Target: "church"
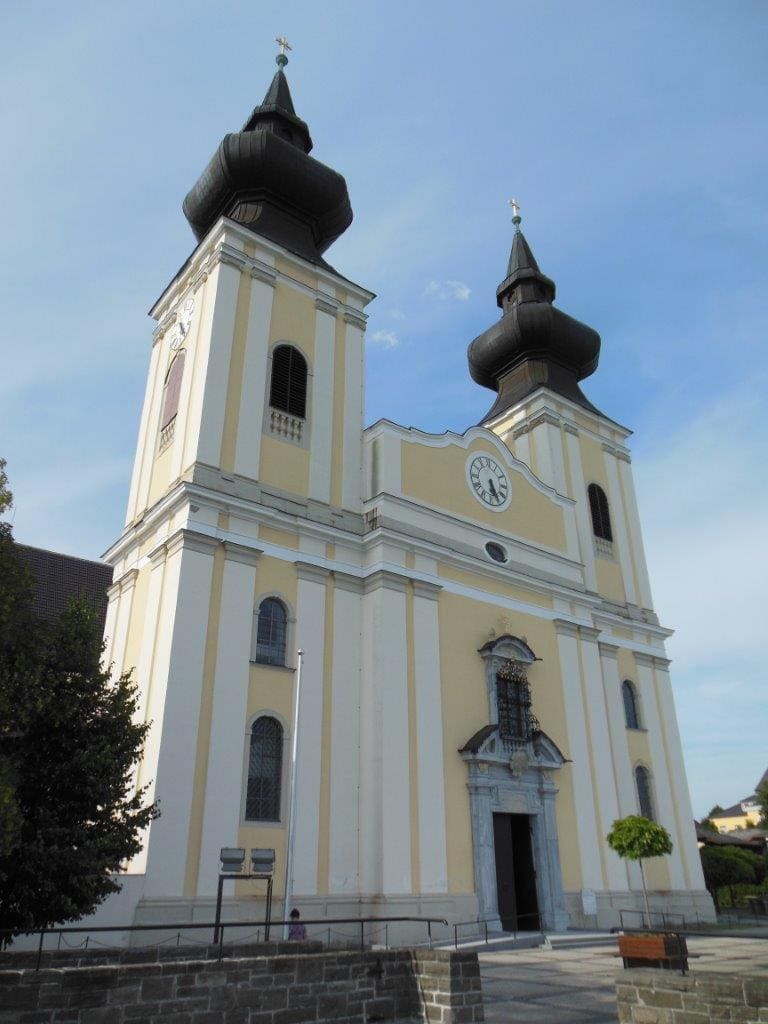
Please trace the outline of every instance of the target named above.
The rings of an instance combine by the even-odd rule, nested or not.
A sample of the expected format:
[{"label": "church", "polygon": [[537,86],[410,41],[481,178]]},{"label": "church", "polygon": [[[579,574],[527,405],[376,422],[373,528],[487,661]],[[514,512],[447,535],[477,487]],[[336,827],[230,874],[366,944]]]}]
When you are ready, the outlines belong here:
[{"label": "church", "polygon": [[[492,930],[612,926],[643,902],[640,871],[615,855],[604,839],[615,819],[640,812],[669,830],[675,851],[646,865],[653,907],[692,917],[713,915],[701,872],[665,648],[669,632],[654,614],[627,441],[630,431],[594,408],[580,386],[598,367],[600,335],[555,307],[555,283],[541,271],[516,217],[509,263],[496,292],[500,316],[468,345],[468,371],[490,393],[487,415],[462,433],[430,434],[385,420],[363,426],[366,308],[375,295],[330,266],[323,254],[353,221],[345,178],[312,157],[309,127],[295,112],[282,53],[268,93],[239,132],[226,134],[182,205],[198,244],[150,311],[156,323],[124,530],[104,557],[114,569],[106,622],[107,658],[117,672],[133,669],[140,693],[139,716],[152,723],[136,782],[161,809],[108,911],[124,923],[213,920],[222,847],[274,848],[276,911],[282,912],[288,815],[295,805],[291,904],[312,917],[425,916],[487,921]],[[252,918],[264,913],[252,883],[241,881],[226,892],[224,917]],[[295,774],[290,768],[298,669],[301,675]]]}]

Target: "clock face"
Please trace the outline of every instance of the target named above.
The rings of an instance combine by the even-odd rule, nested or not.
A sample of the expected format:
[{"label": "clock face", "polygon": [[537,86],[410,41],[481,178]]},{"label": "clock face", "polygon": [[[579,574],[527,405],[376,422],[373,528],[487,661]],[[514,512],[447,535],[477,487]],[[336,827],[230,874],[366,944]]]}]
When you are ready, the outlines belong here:
[{"label": "clock face", "polygon": [[171,342],[171,348],[175,350],[179,348],[188,333],[194,310],[194,298],[190,297],[178,308],[176,316],[176,322],[170,332]]},{"label": "clock face", "polygon": [[509,506],[511,499],[511,486],[509,478],[506,472],[492,456],[474,452],[467,461],[466,469],[467,479],[474,495],[484,506],[495,511],[502,511]]}]

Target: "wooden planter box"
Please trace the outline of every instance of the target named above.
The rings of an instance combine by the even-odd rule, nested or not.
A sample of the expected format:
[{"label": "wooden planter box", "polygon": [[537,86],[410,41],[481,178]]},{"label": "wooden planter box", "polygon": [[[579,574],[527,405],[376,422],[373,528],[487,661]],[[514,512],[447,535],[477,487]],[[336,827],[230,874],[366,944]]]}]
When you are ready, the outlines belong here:
[{"label": "wooden planter box", "polygon": [[646,933],[648,934],[622,934],[618,935],[619,953],[623,959],[625,967],[655,967],[676,970],[688,970],[688,952],[685,937],[675,935]]}]

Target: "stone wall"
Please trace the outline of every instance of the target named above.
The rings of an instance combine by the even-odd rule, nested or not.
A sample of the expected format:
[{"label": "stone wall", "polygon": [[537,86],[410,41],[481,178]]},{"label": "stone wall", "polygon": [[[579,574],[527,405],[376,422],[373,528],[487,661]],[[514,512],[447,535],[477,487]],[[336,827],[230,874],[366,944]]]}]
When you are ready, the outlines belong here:
[{"label": "stone wall", "polygon": [[745,974],[730,974],[697,971],[684,976],[676,972],[656,969],[632,969],[621,972],[617,979],[617,992],[619,1020],[623,1024],[705,1024],[730,1021],[751,1024],[768,1021],[768,977]]},{"label": "stone wall", "polygon": [[424,1021],[433,1024],[473,1024],[484,1020],[477,954],[464,952],[395,950],[391,951],[262,956],[214,961],[197,960],[0,971],[0,1024],[128,1024],[139,1021],[150,1024],[304,1024],[327,1021],[337,1024],[371,1024],[375,1022]]}]

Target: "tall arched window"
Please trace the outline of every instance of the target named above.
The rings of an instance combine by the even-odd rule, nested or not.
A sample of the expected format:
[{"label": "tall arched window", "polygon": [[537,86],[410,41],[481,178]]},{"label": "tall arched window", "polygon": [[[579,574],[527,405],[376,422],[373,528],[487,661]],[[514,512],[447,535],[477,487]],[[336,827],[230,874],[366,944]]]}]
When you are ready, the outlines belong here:
[{"label": "tall arched window", "polygon": [[168,370],[164,384],[163,397],[160,425],[160,449],[165,448],[169,444],[173,437],[175,422],[178,411],[180,392],[185,360],[185,350],[183,349],[177,353]]},{"label": "tall arched window", "polygon": [[271,407],[302,419],[306,417],[307,383],[307,364],[303,355],[291,345],[279,345],[273,350],[270,389],[270,403]]},{"label": "tall arched window", "polygon": [[588,494],[593,530],[595,537],[611,542],[612,534],[608,502],[605,492],[598,484],[592,483],[588,487]]},{"label": "tall arched window", "polygon": [[252,660],[259,663],[285,666],[287,614],[286,609],[282,602],[272,597],[263,599],[258,609],[255,625],[255,642],[252,653]]},{"label": "tall arched window", "polygon": [[651,793],[650,776],[648,769],[639,764],[635,769],[635,778],[640,815],[650,820],[654,820],[654,811]]},{"label": "tall arched window", "polygon": [[622,684],[622,693],[624,708],[626,728],[640,729],[640,723],[638,711],[637,693],[633,684],[630,680],[625,680]]},{"label": "tall arched window", "polygon": [[280,816],[283,740],[283,730],[281,725],[275,718],[264,716],[257,719],[252,726],[250,740],[245,818],[250,821],[280,821]]}]

